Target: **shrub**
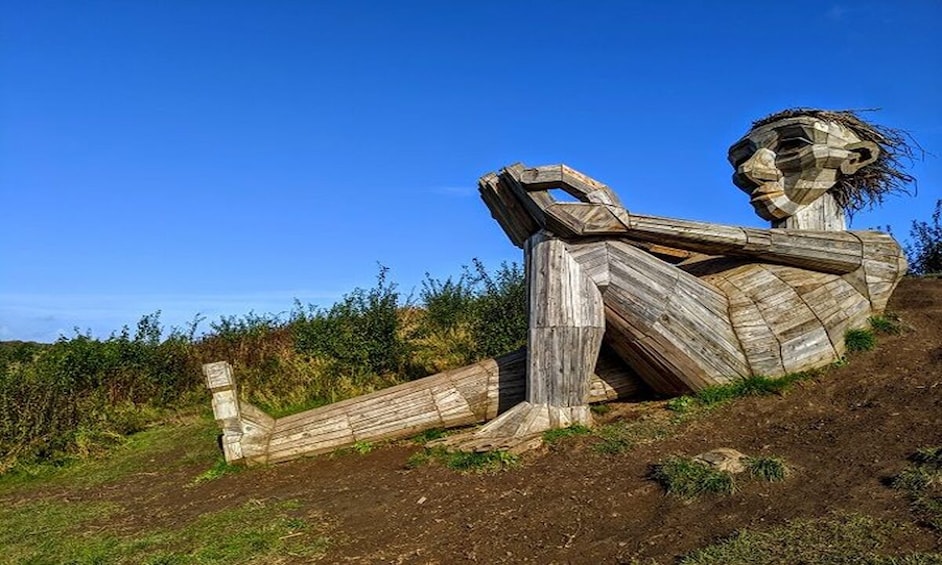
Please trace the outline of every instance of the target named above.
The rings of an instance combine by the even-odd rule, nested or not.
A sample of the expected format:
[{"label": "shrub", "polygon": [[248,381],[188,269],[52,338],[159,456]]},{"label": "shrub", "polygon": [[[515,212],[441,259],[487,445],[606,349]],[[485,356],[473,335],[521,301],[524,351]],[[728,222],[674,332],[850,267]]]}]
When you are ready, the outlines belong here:
[{"label": "shrub", "polygon": [[380,266],[376,287],[368,290],[357,288],[327,310],[317,309],[310,306],[306,309],[298,308],[293,312],[290,327],[294,336],[295,350],[301,354],[330,360],[333,371],[353,376],[369,374],[378,375],[398,372],[404,362],[405,346],[399,335],[398,294],[396,285],[387,281],[388,268]]},{"label": "shrub", "polygon": [[909,264],[909,273],[917,275],[923,275],[935,273],[942,273],[942,198],[936,202],[935,209],[931,217],[931,222],[919,221],[913,221],[910,232],[911,242],[907,245],[906,253]]}]

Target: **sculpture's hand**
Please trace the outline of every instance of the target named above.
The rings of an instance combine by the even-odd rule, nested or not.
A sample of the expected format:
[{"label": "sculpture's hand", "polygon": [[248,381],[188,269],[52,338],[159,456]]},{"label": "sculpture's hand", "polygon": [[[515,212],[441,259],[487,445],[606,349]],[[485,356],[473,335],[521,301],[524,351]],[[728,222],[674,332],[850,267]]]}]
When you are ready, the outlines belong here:
[{"label": "sculpture's hand", "polygon": [[[628,225],[628,215],[615,194],[609,187],[565,165],[553,165],[526,169],[521,163],[504,168],[499,174],[489,174],[482,178],[479,184],[482,196],[495,217],[516,245],[520,246],[532,234],[544,229],[562,237],[576,238],[582,236],[594,236],[608,234],[624,234]],[[581,202],[558,202],[549,191],[556,188],[563,190]]]}]

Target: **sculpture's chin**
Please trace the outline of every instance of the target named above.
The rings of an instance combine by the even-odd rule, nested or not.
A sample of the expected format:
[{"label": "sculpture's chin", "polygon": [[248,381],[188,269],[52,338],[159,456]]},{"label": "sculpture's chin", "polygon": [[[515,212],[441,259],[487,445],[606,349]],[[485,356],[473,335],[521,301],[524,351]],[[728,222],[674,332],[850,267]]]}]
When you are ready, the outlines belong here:
[{"label": "sculpture's chin", "polygon": [[759,191],[753,192],[754,196],[751,200],[752,205],[759,216],[770,221],[781,220],[795,214],[800,206],[789,199],[781,189],[760,194],[755,194]]}]

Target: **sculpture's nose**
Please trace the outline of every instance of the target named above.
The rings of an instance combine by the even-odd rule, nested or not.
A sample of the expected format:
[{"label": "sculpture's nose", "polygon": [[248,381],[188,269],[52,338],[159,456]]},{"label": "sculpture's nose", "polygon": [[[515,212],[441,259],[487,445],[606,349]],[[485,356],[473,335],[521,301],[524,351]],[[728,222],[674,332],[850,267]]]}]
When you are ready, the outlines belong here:
[{"label": "sculpture's nose", "polygon": [[776,154],[772,151],[766,148],[760,148],[747,160],[739,166],[738,172],[753,182],[757,185],[761,185],[767,182],[772,182],[780,180],[783,175],[776,165]]}]

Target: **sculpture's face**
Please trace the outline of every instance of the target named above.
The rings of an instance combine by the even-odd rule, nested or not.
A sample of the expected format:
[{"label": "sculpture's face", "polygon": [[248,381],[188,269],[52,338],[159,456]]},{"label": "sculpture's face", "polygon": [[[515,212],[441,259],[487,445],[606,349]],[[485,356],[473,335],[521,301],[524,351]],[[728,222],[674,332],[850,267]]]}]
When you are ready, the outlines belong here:
[{"label": "sculpture's face", "polygon": [[736,170],[733,176],[734,184],[749,194],[757,214],[768,220],[778,220],[793,215],[800,209],[816,200],[835,185],[840,175],[851,175],[860,168],[875,161],[879,154],[879,147],[871,142],[863,141],[849,129],[837,123],[808,116],[800,116],[780,120],[755,128],[729,149],[728,159]]}]

